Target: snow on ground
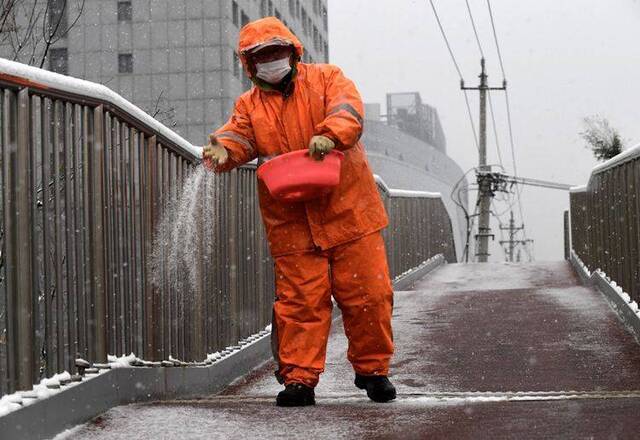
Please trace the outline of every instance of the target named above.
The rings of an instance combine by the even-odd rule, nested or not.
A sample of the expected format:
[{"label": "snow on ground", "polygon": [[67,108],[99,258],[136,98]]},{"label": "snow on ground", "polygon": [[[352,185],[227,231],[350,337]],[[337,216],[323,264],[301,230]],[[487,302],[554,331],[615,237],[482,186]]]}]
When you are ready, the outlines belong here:
[{"label": "snow on ground", "polygon": [[429,289],[430,294],[439,294],[443,292],[459,291],[506,290],[524,289],[548,286],[567,286],[574,285],[577,281],[572,271],[566,262],[538,262],[534,264],[500,263],[491,263],[449,264],[415,285],[415,290]]}]

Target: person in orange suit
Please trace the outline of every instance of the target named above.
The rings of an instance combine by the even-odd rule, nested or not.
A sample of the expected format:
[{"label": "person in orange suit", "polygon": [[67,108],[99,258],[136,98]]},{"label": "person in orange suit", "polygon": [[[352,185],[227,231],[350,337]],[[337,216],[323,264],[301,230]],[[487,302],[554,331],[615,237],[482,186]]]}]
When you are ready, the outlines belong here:
[{"label": "person in orange suit", "polygon": [[274,354],[278,364],[276,375],[286,388],[275,399],[278,406],[302,406],[315,404],[314,389],[324,369],[327,343],[332,315],[332,293],[340,309],[348,342],[347,356],[355,371],[355,385],[376,402],[385,402],[396,398],[396,390],[387,377],[393,349],[391,321],[393,294],[381,231],[389,223],[360,139],[363,127],[363,104],[355,85],[335,65],[302,63],[303,46],[295,35],[279,19],[268,17],[247,24],[240,30],[238,51],[246,73],[255,85],[239,97],[229,121],[209,136],[209,144],[202,149],[205,165],[221,173],[257,158],[259,165],[273,156],[306,148],[315,159],[320,160],[334,148],[344,153],[339,184],[330,194],[305,202],[284,203],[273,198],[262,181],[258,180],[259,202],[272,256],[275,264],[276,294],[272,339],[278,344]]}]

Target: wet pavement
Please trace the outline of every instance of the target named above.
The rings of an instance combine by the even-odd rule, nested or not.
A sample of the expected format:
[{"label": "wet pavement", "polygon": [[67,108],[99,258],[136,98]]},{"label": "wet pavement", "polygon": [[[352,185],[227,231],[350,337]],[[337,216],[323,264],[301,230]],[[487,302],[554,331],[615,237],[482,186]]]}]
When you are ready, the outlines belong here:
[{"label": "wet pavement", "polygon": [[522,265],[502,264],[446,265],[419,282],[411,292],[396,292],[393,321],[396,352],[392,364],[392,377],[400,396],[393,404],[374,404],[353,385],[353,373],[346,359],[346,342],[341,325],[336,320],[330,340],[326,370],[316,391],[316,407],[285,409],[275,407],[273,398],[281,388],[272,376],[273,366],[270,362],[216,396],[195,400],[132,405],[115,408],[90,423],[68,432],[63,438],[94,439],[132,437],[138,439],[193,438],[399,438],[636,438],[640,425],[640,345],[622,325],[599,292],[581,285],[567,262]]}]

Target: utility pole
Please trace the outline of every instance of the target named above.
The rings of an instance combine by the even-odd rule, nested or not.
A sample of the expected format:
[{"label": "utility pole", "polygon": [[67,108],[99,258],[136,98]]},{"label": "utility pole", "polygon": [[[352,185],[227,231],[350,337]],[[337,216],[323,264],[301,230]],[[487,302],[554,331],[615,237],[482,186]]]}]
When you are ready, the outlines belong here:
[{"label": "utility pole", "polygon": [[505,226],[500,225],[500,229],[509,231],[509,240],[501,240],[499,244],[503,245],[508,244],[507,251],[508,262],[514,262],[514,251],[516,244],[525,243],[527,242],[523,240],[518,241],[514,239],[517,232],[524,229],[524,224],[518,227],[515,226],[515,221],[513,211],[510,211],[510,217],[509,226],[505,227]]},{"label": "utility pole", "polygon": [[479,87],[465,87],[464,81],[461,81],[461,90],[476,90],[480,92],[479,137],[479,164],[477,172],[478,196],[480,199],[479,208],[479,220],[478,233],[475,238],[478,242],[478,249],[476,256],[479,262],[487,262],[489,254],[488,244],[489,242],[489,237],[495,237],[491,234],[490,219],[490,210],[492,197],[494,196],[493,189],[493,178],[490,167],[487,167],[486,130],[486,100],[487,91],[492,90],[506,90],[506,80],[503,80],[503,87],[489,87],[487,80],[488,76],[485,71],[485,59],[481,58],[481,64],[480,83]]},{"label": "utility pole", "polygon": [[[527,239],[519,240],[515,239],[517,232],[524,229],[524,223],[517,227],[515,225],[515,221],[513,211],[510,211],[510,217],[509,226],[500,226],[500,229],[503,230],[509,231],[509,240],[501,240],[500,243],[502,246],[509,245],[506,247],[507,261],[514,262],[514,251],[517,245],[525,246],[534,241],[531,239]],[[522,249],[518,248],[516,259],[516,263],[521,261],[521,250]]]}]

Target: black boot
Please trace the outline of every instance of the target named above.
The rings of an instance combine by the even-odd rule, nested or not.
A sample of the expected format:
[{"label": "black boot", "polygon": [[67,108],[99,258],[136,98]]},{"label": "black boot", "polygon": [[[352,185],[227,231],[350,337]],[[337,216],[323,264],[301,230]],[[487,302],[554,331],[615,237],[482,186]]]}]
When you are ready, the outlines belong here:
[{"label": "black boot", "polygon": [[387,402],[396,398],[396,389],[386,376],[365,376],[356,373],[355,384],[359,389],[365,389],[369,398],[376,402]]},{"label": "black boot", "polygon": [[315,396],[314,389],[305,385],[298,383],[291,383],[286,385],[285,389],[279,393],[276,399],[276,405],[283,407],[291,407],[302,406],[315,405]]}]

